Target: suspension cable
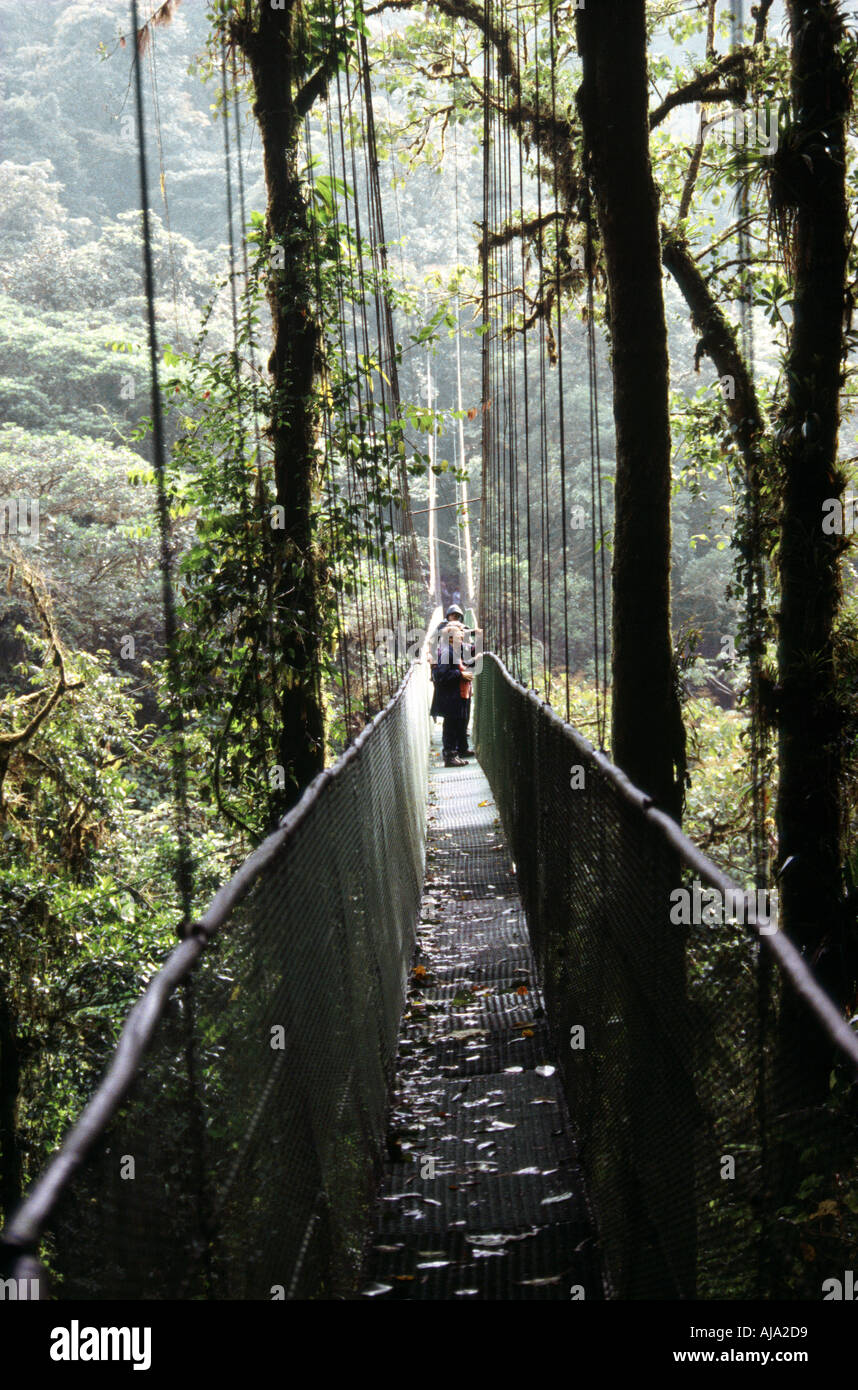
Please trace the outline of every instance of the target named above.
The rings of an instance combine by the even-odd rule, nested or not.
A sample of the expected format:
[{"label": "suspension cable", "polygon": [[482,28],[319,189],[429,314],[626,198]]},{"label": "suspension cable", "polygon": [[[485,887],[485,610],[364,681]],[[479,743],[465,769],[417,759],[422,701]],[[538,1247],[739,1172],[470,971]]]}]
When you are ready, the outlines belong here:
[{"label": "suspension cable", "polygon": [[[559,427],[561,520],[561,536],[563,583],[564,670],[566,723],[570,718],[570,661],[568,591],[569,586],[565,408],[564,395],[563,348],[563,316],[560,256],[560,238],[558,233],[555,249],[555,292]],[[549,3],[549,36],[551,122],[556,126],[557,114],[557,62],[554,6]],[[559,227],[559,196],[556,159],[552,164],[555,225]]]},{"label": "suspension cable", "polygon": [[193,886],[187,784],[185,727],[181,693],[181,673],[177,648],[177,621],[172,569],[173,563],[171,525],[166,476],[166,451],[159,374],[159,351],[156,318],[151,226],[148,199],[148,181],[137,0],[131,0],[134,41],[134,76],[138,137],[138,167],[142,217],[144,277],[151,380],[153,461],[156,483],[156,500],[160,542],[160,563],[169,700],[168,720],[171,732],[171,760],[177,837],[176,880],[185,926],[192,920]]},{"label": "suspension cable", "polygon": [[[242,536],[245,573],[244,590],[251,604],[257,603],[259,587],[253,550],[250,510],[245,480],[246,460],[246,440],[244,418],[244,394],[241,370],[238,294],[236,284],[237,264],[232,185],[232,153],[229,128],[230,110],[227,71],[228,67],[226,38],[221,34],[221,80],[225,186],[230,267],[229,274],[231,318],[233,345],[231,353],[235,396],[235,455],[234,460]],[[253,635],[249,657],[257,719],[260,763],[268,808],[269,824],[275,820],[273,788],[268,772],[268,745],[258,660],[258,636],[254,614]]]}]

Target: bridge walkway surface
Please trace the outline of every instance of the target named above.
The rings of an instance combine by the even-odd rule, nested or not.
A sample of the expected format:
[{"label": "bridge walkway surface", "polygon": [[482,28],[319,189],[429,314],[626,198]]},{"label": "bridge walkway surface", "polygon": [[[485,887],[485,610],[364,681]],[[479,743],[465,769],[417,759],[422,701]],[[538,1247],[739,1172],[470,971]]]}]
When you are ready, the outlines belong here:
[{"label": "bridge walkway surface", "polygon": [[582,1180],[514,872],[488,781],[474,759],[466,768],[444,768],[436,733],[431,754],[427,864],[414,963],[400,1033],[384,1175],[362,1295],[383,1300],[473,1300],[601,1298],[601,1281]]}]

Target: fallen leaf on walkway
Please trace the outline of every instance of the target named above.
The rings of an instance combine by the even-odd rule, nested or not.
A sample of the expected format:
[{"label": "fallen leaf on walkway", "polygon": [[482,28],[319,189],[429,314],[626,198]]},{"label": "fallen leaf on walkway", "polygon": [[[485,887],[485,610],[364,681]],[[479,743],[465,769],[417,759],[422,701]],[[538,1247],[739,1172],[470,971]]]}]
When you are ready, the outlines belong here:
[{"label": "fallen leaf on walkway", "polygon": [[527,1240],[538,1233],[535,1228],[524,1232],[518,1232],[482,1234],[466,1234],[464,1238],[466,1244],[474,1245],[503,1246],[508,1244]]}]

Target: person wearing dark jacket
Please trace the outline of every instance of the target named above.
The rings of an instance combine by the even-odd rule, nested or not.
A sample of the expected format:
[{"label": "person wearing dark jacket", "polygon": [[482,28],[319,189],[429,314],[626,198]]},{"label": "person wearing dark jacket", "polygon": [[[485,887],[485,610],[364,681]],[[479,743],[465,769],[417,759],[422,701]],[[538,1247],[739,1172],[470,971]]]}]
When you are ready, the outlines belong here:
[{"label": "person wearing dark jacket", "polygon": [[442,740],[445,766],[461,767],[466,765],[465,759],[471,755],[468,745],[467,730],[470,714],[472,671],[468,668],[474,665],[473,649],[461,621],[463,616],[458,606],[454,605],[447,610],[445,623],[438,630],[438,647],[432,672],[433,698],[430,712],[433,718],[441,717],[443,721]]}]

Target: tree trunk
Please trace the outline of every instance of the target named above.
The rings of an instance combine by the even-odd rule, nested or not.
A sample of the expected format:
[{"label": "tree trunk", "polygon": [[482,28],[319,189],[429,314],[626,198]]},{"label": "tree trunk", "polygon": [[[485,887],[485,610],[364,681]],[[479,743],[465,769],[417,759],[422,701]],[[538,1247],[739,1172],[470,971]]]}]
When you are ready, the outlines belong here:
[{"label": "tree trunk", "polygon": [[[780,771],[777,812],[780,865],[791,859],[780,882],[780,921],[838,1001],[845,1004],[848,992],[838,923],[841,919],[841,715],[836,686],[833,634],[841,599],[839,561],[843,536],[823,534],[823,502],[842,495],[843,479],[837,468],[848,229],[845,182],[845,132],[850,79],[841,50],[845,29],[834,5],[815,0],[790,0],[793,122],[788,143],[779,150],[779,184],[787,201],[789,248],[794,280],[794,319],[785,372],[788,395],[780,420],[779,449],[783,488],[780,534],[780,611],[778,635],[778,724]],[[783,1042],[812,1093],[826,1093],[829,1049],[815,1026],[810,1037],[804,1010],[789,996],[782,1019]]]},{"label": "tree trunk", "polygon": [[[671,456],[667,338],[663,301],[657,197],[650,167],[644,0],[602,0],[576,12],[583,79],[578,98],[589,176],[594,188],[607,277],[617,463],[613,583],[613,689],[612,738],[614,762],[669,815],[680,818],[684,776],[684,734],[675,682],[670,619],[670,532]],[[658,990],[642,988],[637,977],[627,979],[621,1013],[627,1030],[628,1064],[626,1083],[629,1145],[626,1224],[625,1283],[621,1297],[673,1298],[695,1294],[696,1254],[693,1151],[688,1129],[677,1124],[677,1099],[688,1084],[675,1052],[654,1036],[652,1010],[641,1003],[659,994],[672,1020],[685,1016],[685,943],[668,924],[667,902],[680,866],[658,874],[648,896],[647,936],[638,934],[640,980],[658,977]]]},{"label": "tree trunk", "polygon": [[269,292],[274,346],[269,362],[273,391],[269,432],[273,447],[276,503],[283,509],[273,530],[275,577],[273,596],[273,627],[277,641],[278,699],[280,719],[278,759],[284,771],[285,787],[277,794],[280,811],[287,810],[324,765],[324,717],[320,678],[324,644],[324,596],[327,571],[316,541],[314,517],[322,461],[317,440],[319,417],[315,383],[321,355],[321,338],[314,302],[312,237],[298,173],[299,142],[305,113],[296,97],[303,73],[298,37],[299,7],[294,1],[281,10],[260,3],[256,23],[234,20],[232,30],[249,61],[255,89],[255,114],[260,132],[267,192],[266,241],[270,251]]},{"label": "tree trunk", "polygon": [[20,1201],[22,1194],[22,1161],[17,1128],[17,1111],[20,1081],[20,1060],[15,1015],[8,1003],[5,984],[0,980],[0,1214],[7,1223]]},{"label": "tree trunk", "polygon": [[670,619],[670,450],[667,337],[663,303],[657,197],[650,165],[644,0],[601,0],[577,12],[578,43],[583,65],[583,79],[578,98],[590,175],[594,189],[607,274],[617,460],[613,570],[612,745],[614,760],[657,805],[678,820],[681,814],[684,777],[684,733],[675,682]]}]

